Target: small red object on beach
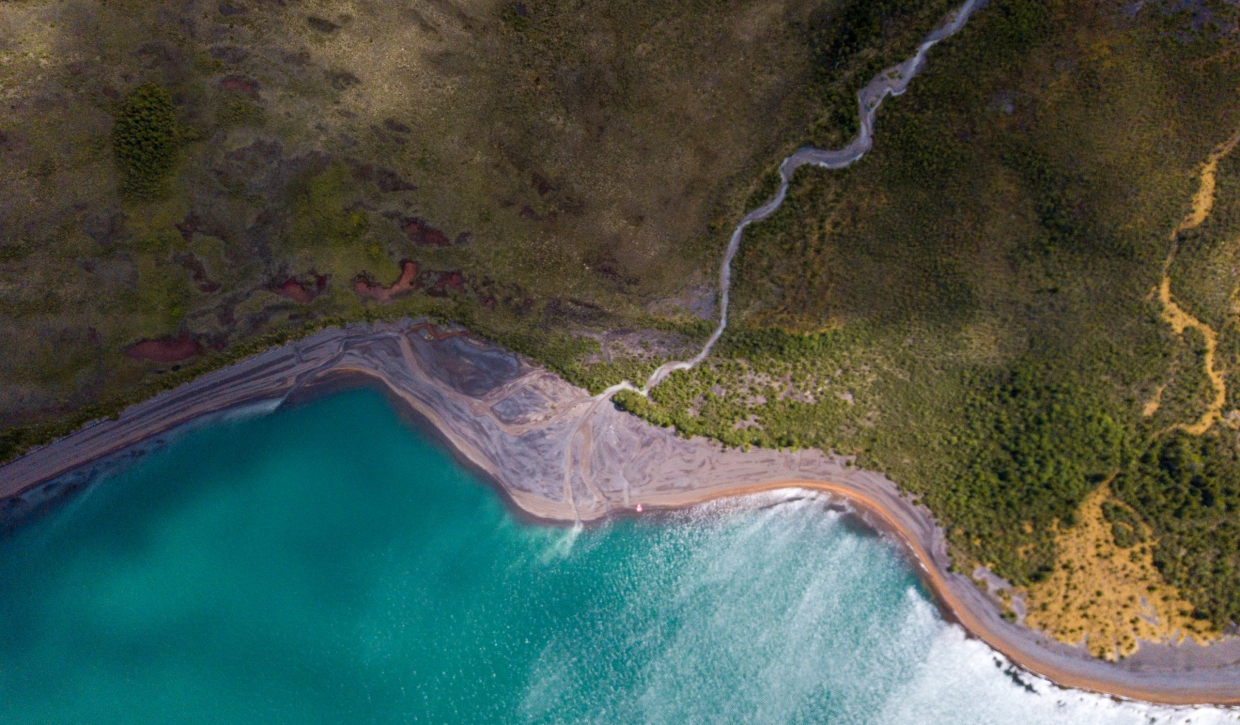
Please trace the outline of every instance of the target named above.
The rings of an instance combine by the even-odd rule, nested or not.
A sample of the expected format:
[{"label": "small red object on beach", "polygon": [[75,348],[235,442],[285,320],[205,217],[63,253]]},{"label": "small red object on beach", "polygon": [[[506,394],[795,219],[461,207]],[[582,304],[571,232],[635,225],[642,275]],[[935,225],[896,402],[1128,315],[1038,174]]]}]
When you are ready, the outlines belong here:
[{"label": "small red object on beach", "polygon": [[636,512],[640,513],[643,509],[642,510],[642,506],[640,503],[636,505]]}]

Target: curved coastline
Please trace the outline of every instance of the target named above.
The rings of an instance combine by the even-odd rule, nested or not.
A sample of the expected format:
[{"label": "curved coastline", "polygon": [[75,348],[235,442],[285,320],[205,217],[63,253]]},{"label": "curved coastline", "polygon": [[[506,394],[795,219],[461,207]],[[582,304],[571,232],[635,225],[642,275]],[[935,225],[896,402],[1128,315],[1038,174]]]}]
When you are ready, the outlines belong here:
[{"label": "curved coastline", "polygon": [[[965,575],[951,571],[943,532],[926,508],[904,495],[883,475],[855,468],[849,460],[813,451],[727,450],[705,439],[684,439],[609,406],[599,406],[588,393],[498,347],[424,323],[408,321],[327,330],[208,375],[125,411],[118,419],[97,422],[0,468],[0,511],[10,518],[48,499],[46,487],[62,487],[68,475],[82,487],[92,466],[183,426],[250,406],[266,412],[289,400],[329,393],[348,377],[364,376],[399,401],[464,463],[492,483],[522,516],[553,523],[596,522],[615,515],[632,515],[639,502],[646,511],[687,507],[718,498],[791,488],[812,489],[847,501],[870,525],[897,541],[916,563],[919,575],[946,615],[1017,664],[1060,685],[1162,704],[1240,704],[1240,639],[1232,638],[1206,648],[1143,643],[1138,654],[1120,663],[1107,663],[1002,618],[1000,604]],[[588,410],[593,411],[591,426],[577,425]]]},{"label": "curved coastline", "polygon": [[703,360],[726,329],[731,263],[747,226],[769,217],[781,206],[796,168],[808,164],[837,170],[857,161],[872,147],[875,114],[884,97],[903,93],[933,45],[957,32],[987,0],[968,0],[924,40],[913,57],[883,72],[858,94],[862,126],[850,145],[838,150],[798,149],[779,165],[781,183],[774,198],[744,216],[732,234],[720,270],[720,321],[704,348],[693,359],[661,365],[640,389],[627,380],[593,397],[549,372],[464,333],[410,320],[329,330],[261,354],[127,409],[116,420],[101,420],[0,467],[0,525],[37,512],[50,501],[87,487],[93,475],[114,465],[116,458],[179,428],[249,406],[268,412],[292,400],[329,392],[347,378],[364,378],[383,390],[461,462],[488,481],[522,516],[548,523],[580,525],[634,512],[638,504],[650,510],[683,508],[714,499],[788,488],[811,489],[849,502],[869,525],[896,540],[916,563],[918,574],[946,616],[1013,662],[1060,685],[1155,703],[1240,705],[1240,639],[1234,637],[1206,648],[1142,642],[1140,652],[1122,663],[1106,663],[1002,617],[1001,603],[963,574],[952,572],[944,535],[928,508],[901,494],[895,483],[878,473],[859,470],[847,459],[813,451],[731,451],[704,439],[683,439],[602,404],[620,389],[644,394],[674,371],[691,368]]}]

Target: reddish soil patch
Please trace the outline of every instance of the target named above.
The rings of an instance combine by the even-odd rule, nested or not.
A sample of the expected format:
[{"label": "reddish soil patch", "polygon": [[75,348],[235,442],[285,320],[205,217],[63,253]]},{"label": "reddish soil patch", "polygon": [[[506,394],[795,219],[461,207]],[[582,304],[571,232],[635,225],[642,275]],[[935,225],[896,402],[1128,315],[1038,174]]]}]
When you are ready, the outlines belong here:
[{"label": "reddish soil patch", "polygon": [[226,77],[221,81],[220,86],[223,90],[233,91],[241,93],[253,98],[257,98],[260,85],[257,81],[240,76],[235,76],[231,75]]},{"label": "reddish soil patch", "polygon": [[435,282],[427,291],[427,294],[434,297],[444,297],[448,295],[449,291],[464,292],[464,278],[460,271],[439,272]]},{"label": "reddish soil patch", "polygon": [[[427,272],[420,284],[418,278],[420,270],[418,263],[406,259],[402,264],[402,273],[399,279],[389,287],[385,288],[366,278],[360,278],[354,284],[355,290],[359,296],[384,304],[422,288],[428,276],[432,275],[435,281],[426,290],[426,294],[435,297],[446,297],[451,292],[465,293],[465,280],[461,271]],[[495,302],[492,298],[489,306],[494,306]]]},{"label": "reddish soil patch", "polygon": [[417,278],[420,268],[417,262],[405,259],[401,264],[402,272],[397,281],[387,288],[362,279],[355,282],[355,290],[360,297],[373,299],[382,304],[409,293],[418,289]]},{"label": "reddish soil patch", "polygon": [[202,347],[197,341],[183,333],[175,338],[167,338],[156,340],[147,339],[139,342],[126,350],[125,355],[130,358],[148,360],[161,363],[175,363],[202,354]]},{"label": "reddish soil patch", "polygon": [[293,300],[301,304],[309,304],[314,298],[313,294],[294,278],[290,278],[278,288],[280,294]]},{"label": "reddish soil patch", "polygon": [[402,273],[400,277],[388,290],[390,295],[395,295],[414,291],[417,287],[416,280],[419,270],[419,265],[415,262],[406,260],[402,262]]},{"label": "reddish soil patch", "polygon": [[403,223],[403,229],[412,241],[423,246],[449,246],[449,239],[443,232],[431,226],[423,219],[415,217],[405,219]]},{"label": "reddish soil patch", "polygon": [[290,277],[284,282],[278,285],[273,284],[269,289],[300,304],[308,304],[327,290],[327,275],[315,275],[311,272],[311,276],[314,280],[313,286],[300,281],[295,277]]}]

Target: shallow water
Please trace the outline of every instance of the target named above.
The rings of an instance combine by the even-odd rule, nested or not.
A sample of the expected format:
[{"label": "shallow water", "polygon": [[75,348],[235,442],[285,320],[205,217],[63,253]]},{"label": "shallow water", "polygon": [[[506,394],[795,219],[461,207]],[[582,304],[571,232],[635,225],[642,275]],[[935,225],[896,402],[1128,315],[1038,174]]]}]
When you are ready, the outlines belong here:
[{"label": "shallow water", "polygon": [[1236,713],[1152,707],[1061,689],[1021,672],[941,618],[892,546],[857,529],[818,495],[785,492],[711,504],[674,515],[621,521],[579,532],[521,523],[506,511],[497,495],[401,421],[380,395],[359,390],[255,419],[226,421],[191,430],[0,544],[0,723],[488,723],[1060,723],[1237,722]]}]

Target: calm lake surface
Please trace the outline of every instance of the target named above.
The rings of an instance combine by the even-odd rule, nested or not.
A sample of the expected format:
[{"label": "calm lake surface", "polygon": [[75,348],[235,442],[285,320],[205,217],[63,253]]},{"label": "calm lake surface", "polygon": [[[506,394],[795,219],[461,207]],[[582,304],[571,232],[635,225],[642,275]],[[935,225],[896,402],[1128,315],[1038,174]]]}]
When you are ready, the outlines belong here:
[{"label": "calm lake surface", "polygon": [[1157,708],[1066,690],[1012,669],[990,650],[944,622],[892,545],[859,530],[818,496],[790,491],[711,504],[681,513],[612,523],[580,532],[519,522],[490,489],[401,419],[378,393],[356,390],[262,417],[212,423],[186,432],[0,543],[0,723],[951,723],[1062,723],[1237,722],[1235,712]]}]

